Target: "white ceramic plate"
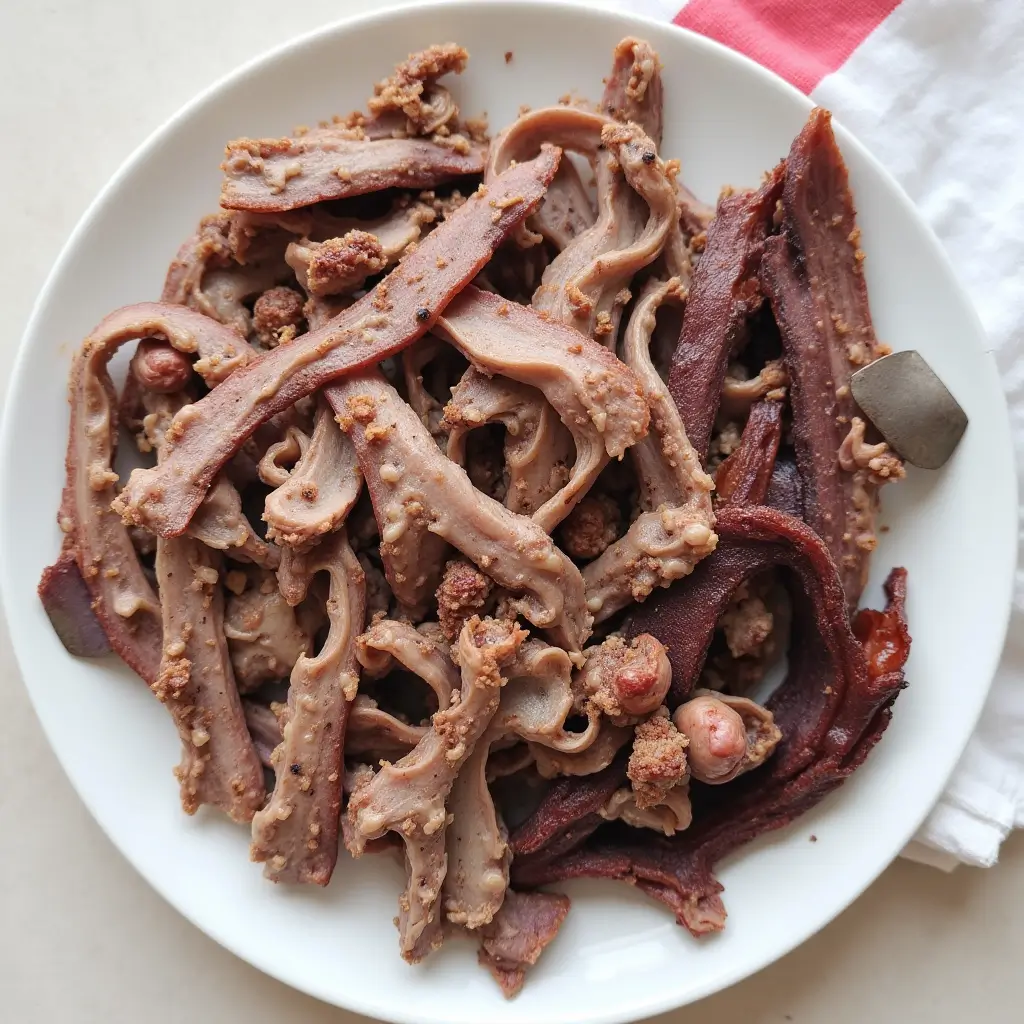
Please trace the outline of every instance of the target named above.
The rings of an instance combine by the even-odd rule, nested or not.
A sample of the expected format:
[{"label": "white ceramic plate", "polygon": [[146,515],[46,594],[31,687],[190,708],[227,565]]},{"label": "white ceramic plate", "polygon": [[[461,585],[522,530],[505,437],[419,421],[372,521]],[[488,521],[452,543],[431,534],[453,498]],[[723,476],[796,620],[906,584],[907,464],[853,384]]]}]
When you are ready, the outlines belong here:
[{"label": "white ceramic plate", "polygon": [[913,651],[892,727],[853,782],[797,825],[743,851],[721,870],[730,917],[725,934],[697,943],[661,908],[618,883],[574,883],[572,914],[514,1002],[505,1003],[468,942],[453,942],[418,969],[400,961],[392,919],[403,874],[388,858],[344,859],[327,891],[274,887],[248,859],[246,831],[210,816],[184,817],[171,771],[179,752],[175,730],[143,684],[113,659],[89,663],[66,655],[34,595],[39,573],[60,548],[54,517],[61,488],[66,425],[65,378],[73,347],[111,308],[157,296],[167,263],[200,216],[216,206],[222,146],[231,137],[269,135],[362,105],[370,85],[412,49],[454,39],[471,50],[470,68],[456,87],[466,113],[487,111],[494,127],[513,119],[520,104],[546,105],[570,90],[598,98],[613,44],[628,32],[644,35],[658,48],[665,65],[666,124],[664,153],[682,158],[685,180],[709,202],[723,183],[750,185],[785,152],[806,117],[810,102],[782,81],[718,45],[668,26],[581,8],[496,2],[407,9],[328,28],[248,65],[201,96],[155,134],[111,181],[75,231],[38,301],[22,346],[6,411],[0,456],[0,579],[16,655],[42,724],[74,786],[111,839],[159,892],[206,933],[262,970],[327,1001],[387,1020],[417,1022],[614,1022],[645,1016],[705,996],[757,970],[803,941],[848,905],[895,856],[932,805],[972,730],[1003,642],[1016,540],[1016,490],[1004,401],[981,327],[938,244],[893,180],[846,132],[838,132],[859,206],[872,303],[879,334],[896,348],[920,349],[966,409],[972,423],[952,462],[940,473],[915,472],[883,496],[889,527],[875,557],[870,600],[890,565],[908,566]]}]

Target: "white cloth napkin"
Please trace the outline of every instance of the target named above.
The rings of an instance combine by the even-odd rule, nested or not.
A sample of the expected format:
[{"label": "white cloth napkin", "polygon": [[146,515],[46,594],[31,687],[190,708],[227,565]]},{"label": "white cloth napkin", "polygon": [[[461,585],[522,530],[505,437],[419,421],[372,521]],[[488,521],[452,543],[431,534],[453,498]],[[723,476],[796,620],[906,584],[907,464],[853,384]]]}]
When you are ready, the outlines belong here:
[{"label": "white cloth napkin", "polygon": [[[842,0],[693,0],[685,6],[672,0],[623,0],[621,7],[704,31],[783,72],[854,132],[898,179],[945,245],[979,312],[1000,367],[1017,449],[1018,478],[1024,481],[1024,0]],[[948,871],[960,863],[990,867],[1011,828],[1024,826],[1024,572],[1019,563],[1008,643],[980,723],[944,794],[903,855]]]}]

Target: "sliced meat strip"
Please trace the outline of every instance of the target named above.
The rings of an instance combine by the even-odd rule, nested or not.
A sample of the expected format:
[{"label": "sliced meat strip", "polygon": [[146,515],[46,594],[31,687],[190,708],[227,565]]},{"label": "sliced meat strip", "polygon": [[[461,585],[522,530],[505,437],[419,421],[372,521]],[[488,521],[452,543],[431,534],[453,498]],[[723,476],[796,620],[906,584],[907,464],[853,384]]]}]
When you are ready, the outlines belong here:
[{"label": "sliced meat strip", "polygon": [[293,210],[327,200],[336,200],[394,187],[410,189],[431,188],[461,176],[480,174],[484,170],[485,148],[460,136],[434,142],[419,138],[391,138],[369,139],[361,128],[330,127],[314,129],[299,137],[257,139],[241,138],[228,143],[222,169],[225,173],[220,202],[225,209],[267,213]]},{"label": "sliced meat strip", "polygon": [[204,803],[220,809],[235,821],[248,822],[264,802],[265,792],[261,762],[250,737],[235,680],[224,629],[223,593],[219,581],[222,565],[218,556],[200,542],[187,536],[157,540],[156,571],[160,594],[164,643],[159,671],[152,684],[153,692],[172,714],[183,745],[182,761],[174,772],[179,781],[183,809],[191,815]]},{"label": "sliced meat strip", "polygon": [[118,502],[118,510],[129,524],[145,525],[164,536],[182,533],[217,471],[260,424],[339,375],[378,361],[410,344],[428,330],[451,297],[478,271],[514,225],[536,207],[557,168],[560,152],[549,147],[536,160],[516,166],[458,209],[370,293],[323,326],[261,355],[245,369],[178,416],[174,446],[164,464],[152,470],[135,470]]},{"label": "sliced meat strip", "polygon": [[[193,367],[213,386],[252,357],[251,350],[236,333],[184,307],[154,303],[122,308],[104,319],[85,340],[74,361],[69,384],[70,421],[65,485],[57,521],[64,535],[63,558],[73,557],[90,595],[92,611],[114,651],[147,682],[154,683],[161,665],[161,628],[159,602],[138,561],[127,530],[110,509],[118,479],[111,468],[117,433],[116,395],[106,367],[111,357],[125,342],[155,337],[166,339],[178,352],[199,357]],[[81,604],[67,602],[64,610],[72,615]],[[65,624],[60,635],[71,636]],[[87,619],[81,628],[91,629]]]},{"label": "sliced meat strip", "polygon": [[470,286],[453,300],[438,323],[438,332],[453,343],[483,373],[501,375],[540,389],[573,436],[578,453],[567,485],[533,514],[534,521],[549,533],[571,510],[596,479],[609,457],[619,457],[647,431],[649,414],[642,389],[634,373],[606,349],[565,326],[543,319],[531,310]]},{"label": "sliced meat strip", "polygon": [[756,403],[751,409],[738,448],[719,465],[715,477],[716,495],[718,507],[728,504],[751,505],[764,504],[769,490],[782,434],[783,402],[766,398]]},{"label": "sliced meat strip", "polygon": [[[330,386],[325,393],[353,440],[381,530],[383,554],[396,544],[408,544],[408,536],[435,535],[459,550],[500,585],[518,595],[509,606],[538,627],[550,631],[554,642],[570,651],[578,651],[590,630],[590,618],[584,606],[582,578],[573,563],[555,546],[545,531],[531,520],[509,513],[504,507],[475,489],[464,471],[439,451],[418,417],[380,375],[364,374]],[[443,558],[436,567],[438,579],[443,568]]]},{"label": "sliced meat strip", "polygon": [[317,410],[314,430],[309,442],[283,483],[267,496],[263,518],[268,524],[267,537],[279,544],[293,548],[303,548],[337,529],[346,519],[361,491],[362,477],[351,441],[339,427],[328,404],[321,401]]},{"label": "sliced meat strip", "polygon": [[447,456],[462,466],[466,465],[466,448],[469,432],[486,424],[500,423],[505,426],[504,456],[508,482],[504,503],[509,510],[530,517],[548,503],[567,484],[575,455],[573,438],[554,409],[535,388],[503,377],[490,377],[471,367],[452,391],[452,396],[444,411],[443,425],[448,429]]},{"label": "sliced meat strip", "polygon": [[481,933],[481,943],[478,957],[481,964],[489,969],[507,998],[514,996],[523,985],[526,968],[536,963],[543,951],[555,937],[570,908],[570,899],[562,894],[533,892],[525,893],[509,892],[497,916]]},{"label": "sliced meat strip", "polygon": [[305,590],[316,573],[323,571],[331,577],[327,606],[330,628],[325,643],[315,658],[302,654],[292,668],[281,750],[275,753],[276,783],[268,804],[253,819],[251,859],[265,863],[264,875],[273,881],[328,885],[338,855],[338,833],[342,793],[343,753],[346,723],[359,680],[359,668],[355,652],[356,638],[363,626],[365,610],[364,575],[343,530],[337,531],[306,555],[290,555],[281,573],[289,578],[282,590],[292,598]]},{"label": "sliced meat strip", "polygon": [[650,344],[659,308],[667,302],[682,302],[682,281],[677,276],[666,282],[653,281],[647,285],[632,314],[623,345],[623,357],[644,388],[651,413],[651,432],[631,448],[640,486],[642,511],[625,533],[584,569],[588,608],[599,623],[633,602],[645,601],[656,587],[665,587],[694,570],[694,566],[715,549],[714,516],[711,503],[712,480],[701,468],[700,460],[688,438],[679,413],[651,360]]},{"label": "sliced meat strip", "polygon": [[895,455],[877,464],[880,472],[852,464],[844,468],[838,455],[858,413],[848,385],[853,371],[890,351],[875,338],[862,267],[863,258],[846,168],[833,136],[829,112],[817,108],[792,146],[783,191],[784,235],[770,241],[761,268],[761,283],[770,298],[783,341],[785,364],[790,377],[794,441],[798,465],[805,484],[805,513],[809,524],[824,538],[842,576],[850,609],[855,608],[866,581],[870,555],[877,543],[874,526],[880,484],[903,476],[903,466]]},{"label": "sliced meat strip", "polygon": [[706,248],[693,273],[679,343],[673,358],[667,387],[681,414],[689,441],[703,461],[707,458],[713,427],[729,361],[744,337],[748,317],[762,302],[757,279],[758,264],[782,192],[785,164],[778,165],[759,190],[734,195],[721,201],[707,234]]},{"label": "sliced meat strip", "polygon": [[428,731],[428,727],[421,725],[410,725],[376,706],[370,697],[360,694],[352,704],[346,733],[345,754],[351,758],[386,758],[396,760],[408,753],[422,740]]},{"label": "sliced meat strip", "polygon": [[[793,821],[841,784],[865,759],[888,725],[892,703],[903,684],[903,668],[910,647],[904,616],[905,571],[894,569],[886,586],[889,601],[886,611],[862,612],[852,634],[848,625],[845,594],[824,546],[808,527],[769,508],[723,509],[719,522],[724,544],[733,544],[761,568],[788,558],[810,590],[800,603],[798,618],[803,634],[785,682],[767,705],[783,735],[777,751],[761,770],[744,775],[721,789],[719,799],[696,816],[694,823],[682,836],[637,843],[634,837],[608,832],[563,855],[516,858],[513,867],[514,883],[525,887],[587,876],[628,880],[675,911],[679,923],[696,935],[722,930],[725,919],[721,885],[713,875],[714,864],[742,844]],[[699,601],[708,595],[692,595],[692,579],[672,592],[681,602]]]},{"label": "sliced meat strip", "polygon": [[453,784],[497,710],[505,666],[513,659],[526,634],[510,622],[473,618],[464,627],[457,646],[462,678],[459,700],[435,714],[430,732],[408,756],[374,774],[366,773],[359,780],[349,802],[348,815],[351,826],[351,852],[358,857],[365,850],[366,844],[390,831],[399,832],[405,844],[409,886],[400,901],[399,931],[402,956],[415,963],[441,942],[441,915],[436,905],[446,873],[445,838],[447,822],[446,802]]}]

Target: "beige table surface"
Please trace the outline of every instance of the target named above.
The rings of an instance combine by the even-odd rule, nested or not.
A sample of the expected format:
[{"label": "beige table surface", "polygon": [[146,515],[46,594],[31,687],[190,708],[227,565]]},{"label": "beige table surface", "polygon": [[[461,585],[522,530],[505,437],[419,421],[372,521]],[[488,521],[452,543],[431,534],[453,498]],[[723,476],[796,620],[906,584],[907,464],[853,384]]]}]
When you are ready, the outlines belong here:
[{"label": "beige table surface", "polygon": [[[209,940],[170,908],[136,875],[87,814],[49,750],[21,684],[4,627],[0,636],[0,1024],[173,1024],[200,1019],[210,1022],[356,1024],[366,1019],[330,1008],[265,977]],[[353,2],[256,0],[176,0],[175,4],[127,0],[0,0],[0,311],[0,383],[5,387],[18,341],[32,302],[64,240],[92,197],[136,145],[197,91],[250,56],[327,21],[376,6],[369,0]],[[814,1024],[1023,1022],[1018,971],[1024,946],[1024,839],[1009,842],[999,867],[988,871],[961,869],[951,876],[904,862],[895,863],[855,905],[805,946],[750,980],[697,1006],[657,1018],[661,1024],[763,1024],[786,1021]]]}]

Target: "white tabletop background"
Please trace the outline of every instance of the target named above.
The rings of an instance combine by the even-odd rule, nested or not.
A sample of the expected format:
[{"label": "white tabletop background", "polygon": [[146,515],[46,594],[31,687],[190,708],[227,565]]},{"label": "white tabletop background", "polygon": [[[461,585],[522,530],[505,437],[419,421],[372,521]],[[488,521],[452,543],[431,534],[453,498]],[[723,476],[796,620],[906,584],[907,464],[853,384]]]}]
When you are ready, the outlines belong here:
[{"label": "white tabletop background", "polygon": [[[197,1019],[252,1024],[365,1024],[365,1019],[318,1003],[271,980],[217,946],[171,909],[139,878],[89,817],[47,746],[15,668],[5,625],[0,627],[0,1019],[3,1024],[176,1024]],[[20,335],[34,299],[65,239],[96,192],[141,140],[199,90],[250,57],[322,23],[379,6],[371,0],[304,0],[300,5],[271,0],[177,0],[173,4],[126,0],[1,0],[0,5],[0,247],[0,395],[4,392]],[[1024,941],[1024,838],[1014,837],[1005,848],[1001,865],[989,871],[961,869],[950,877],[903,861],[894,865],[853,907],[803,947],[754,978],[697,1006],[657,1018],[659,1024],[730,1024],[910,1022],[1010,1024],[1021,1020],[1019,968]]]}]

